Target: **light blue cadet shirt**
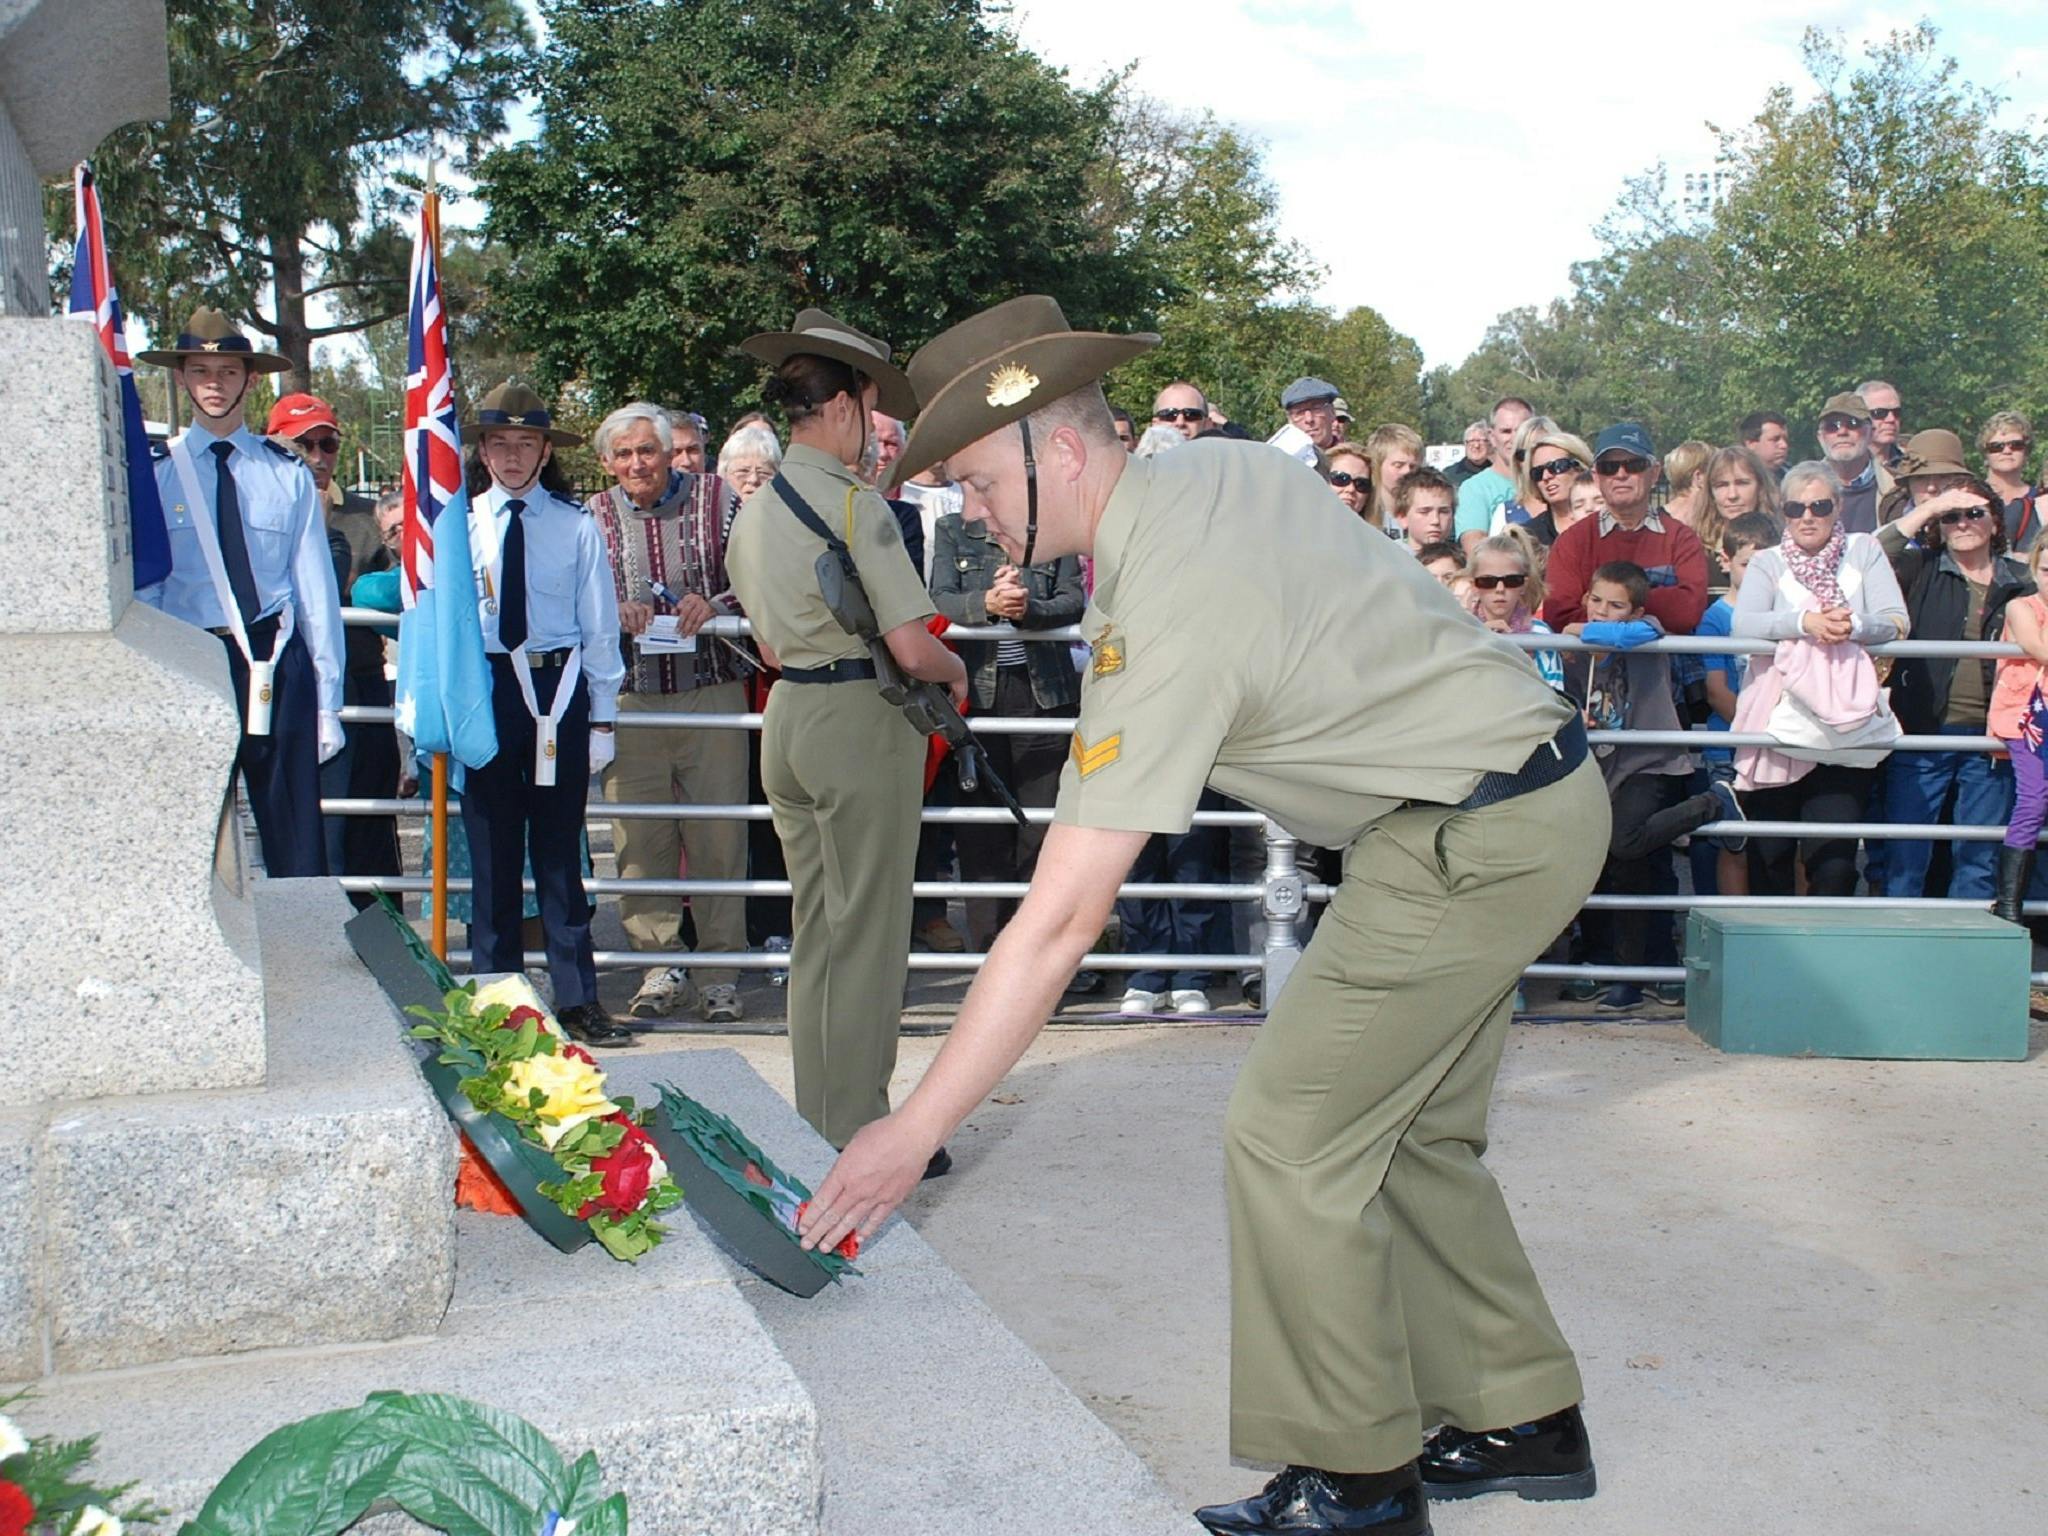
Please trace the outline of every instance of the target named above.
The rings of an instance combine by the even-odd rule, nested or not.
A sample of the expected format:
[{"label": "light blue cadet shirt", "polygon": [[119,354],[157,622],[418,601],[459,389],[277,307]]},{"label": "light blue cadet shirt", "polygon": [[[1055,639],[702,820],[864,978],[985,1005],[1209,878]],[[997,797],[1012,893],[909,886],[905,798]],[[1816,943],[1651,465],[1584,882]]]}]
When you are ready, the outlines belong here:
[{"label": "light blue cadet shirt", "polygon": [[195,426],[179,438],[190,449],[195,480],[205,505],[191,508],[179,470],[165,451],[153,463],[168,530],[173,567],[166,579],[136,592],[137,599],[175,618],[211,631],[229,627],[229,618],[222,609],[193,523],[196,516],[214,517],[219,463],[211,448],[217,440],[231,443],[230,467],[246,533],[245,541],[261,619],[279,614],[289,600],[295,605],[294,627],[309,651],[316,677],[318,711],[337,714],[343,706],[341,609],[323,511],[313,477],[302,459],[242,426],[223,440]]},{"label": "light blue cadet shirt", "polygon": [[581,673],[588,687],[591,722],[614,723],[624,670],[614,578],[601,531],[582,506],[535,484],[515,498],[495,483],[471,505],[471,544],[485,650],[493,655],[509,653],[498,637],[497,594],[502,588],[502,551],[510,517],[507,502],[520,499],[526,559],[527,650],[541,652],[581,646]]}]

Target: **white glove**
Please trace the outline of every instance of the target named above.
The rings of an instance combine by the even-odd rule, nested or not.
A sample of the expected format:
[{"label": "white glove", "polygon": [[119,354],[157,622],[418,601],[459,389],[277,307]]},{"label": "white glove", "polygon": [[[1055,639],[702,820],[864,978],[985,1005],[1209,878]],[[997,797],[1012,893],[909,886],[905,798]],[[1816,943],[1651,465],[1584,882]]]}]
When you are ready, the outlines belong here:
[{"label": "white glove", "polygon": [[341,751],[346,741],[345,733],[338,714],[324,711],[318,715],[318,761],[324,764]]},{"label": "white glove", "polygon": [[614,761],[616,753],[616,731],[593,729],[590,737],[589,756],[590,770],[594,773],[600,772]]}]

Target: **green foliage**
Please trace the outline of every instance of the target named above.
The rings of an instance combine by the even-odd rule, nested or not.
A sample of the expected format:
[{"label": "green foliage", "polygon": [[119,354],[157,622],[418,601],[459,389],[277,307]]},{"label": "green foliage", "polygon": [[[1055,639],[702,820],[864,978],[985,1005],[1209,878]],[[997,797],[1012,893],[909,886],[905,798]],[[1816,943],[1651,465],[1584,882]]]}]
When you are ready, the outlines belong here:
[{"label": "green foliage", "polygon": [[1774,89],[1751,124],[1718,137],[1731,190],[1706,218],[1683,219],[1668,198],[1661,169],[1633,182],[1600,232],[1603,254],[1574,268],[1572,295],[1547,307],[1501,314],[1471,358],[1427,381],[1429,436],[1447,442],[1503,393],[1522,393],[1569,428],[1589,432],[1625,416],[1646,420],[1661,443],[1692,435],[1726,443],[1746,412],[1774,407],[1792,418],[1796,442],[1810,451],[1812,426],[1826,395],[1880,375],[1903,389],[1910,429],[1945,424],[1969,439],[1992,410],[2048,405],[2048,336],[2027,320],[2048,280],[2048,139],[1996,124],[1997,99],[1960,80],[1954,62],[1938,55],[1936,30],[1928,26],[1889,36],[1853,69],[1835,39],[1809,32],[1805,59],[1819,93],[1803,107],[1788,86]]},{"label": "green foliage", "polygon": [[[511,70],[527,56],[528,33],[518,0],[352,0],[341,25],[334,6],[315,0],[169,0],[171,111],[160,121],[129,125],[108,138],[95,161],[117,276],[128,310],[158,335],[172,334],[196,303],[210,302],[239,317],[295,363],[287,387],[305,387],[312,343],[402,309],[409,236],[394,217],[405,194],[384,178],[394,158],[474,147],[502,129]],[[55,188],[47,201],[51,231],[69,244],[70,196]],[[325,293],[346,312],[332,326],[311,325],[306,302]]]},{"label": "green foliage", "polygon": [[336,1536],[383,1501],[452,1536],[534,1536],[552,1513],[577,1522],[578,1536],[626,1536],[627,1513],[624,1495],[604,1495],[596,1458],[588,1453],[570,1466],[547,1438],[521,1418],[455,1396],[376,1393],[358,1408],[320,1414],[272,1432],[239,1460],[179,1536]]},{"label": "green foliage", "polygon": [[551,45],[527,77],[542,116],[539,136],[484,160],[479,188],[491,206],[486,231],[510,256],[497,296],[512,327],[535,351],[544,388],[577,383],[592,409],[640,396],[686,406],[746,408],[761,371],[735,347],[750,332],[785,325],[798,307],[820,305],[863,328],[911,345],[985,304],[1025,291],[1056,292],[1080,325],[1141,310],[1148,295],[1129,265],[1102,250],[1086,186],[1110,120],[1108,90],[1081,93],[987,22],[981,0],[790,0],[771,8],[735,0],[546,0]]},{"label": "green foliage", "polygon": [[[147,1525],[162,1517],[163,1511],[151,1505],[125,1500],[133,1486],[132,1482],[104,1488],[87,1481],[88,1467],[98,1448],[98,1435],[67,1441],[25,1436],[28,1448],[11,1456],[0,1456],[0,1481],[12,1484],[25,1495],[33,1512],[28,1530],[32,1533],[70,1531],[87,1509],[109,1511],[129,1527]],[[32,1392],[20,1391],[0,1398],[0,1432],[22,1433],[5,1415],[33,1398]]]}]

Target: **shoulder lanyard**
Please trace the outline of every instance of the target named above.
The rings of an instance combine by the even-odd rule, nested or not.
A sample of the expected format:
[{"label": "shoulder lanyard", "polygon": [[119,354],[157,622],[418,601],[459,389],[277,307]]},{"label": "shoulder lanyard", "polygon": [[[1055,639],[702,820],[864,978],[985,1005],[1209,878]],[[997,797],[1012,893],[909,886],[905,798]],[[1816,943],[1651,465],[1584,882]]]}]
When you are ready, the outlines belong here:
[{"label": "shoulder lanyard", "polygon": [[[519,647],[507,649],[523,704],[536,726],[534,784],[549,788],[557,783],[558,727],[580,679],[581,645],[571,646],[549,709],[544,713],[539,707],[525,641]],[[502,581],[502,574],[493,575],[503,558],[503,539],[501,535],[487,565],[486,573],[494,595]],[[497,507],[489,508],[489,524],[495,532]],[[527,599],[529,606],[528,622],[530,637],[532,592],[529,585]],[[495,612],[495,595],[489,602]]]},{"label": "shoulder lanyard", "polygon": [[248,663],[249,677],[243,724],[249,736],[269,736],[277,660],[295,628],[295,605],[288,595],[279,617],[279,623],[269,657],[257,661],[225,568],[214,523],[214,508],[202,498],[190,450],[182,435],[169,443],[169,452],[191,511],[192,525],[228,628]]}]

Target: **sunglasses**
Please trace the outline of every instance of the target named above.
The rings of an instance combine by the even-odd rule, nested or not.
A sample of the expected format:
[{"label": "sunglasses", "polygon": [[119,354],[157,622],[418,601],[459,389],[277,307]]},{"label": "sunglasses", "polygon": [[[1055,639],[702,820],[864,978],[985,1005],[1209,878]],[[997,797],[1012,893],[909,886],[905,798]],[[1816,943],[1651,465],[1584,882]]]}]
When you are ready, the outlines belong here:
[{"label": "sunglasses", "polygon": [[1582,467],[1575,458],[1566,457],[1532,465],[1530,471],[1532,478],[1540,480],[1570,473],[1578,470]]},{"label": "sunglasses", "polygon": [[1651,460],[1641,457],[1630,457],[1618,459],[1603,459],[1596,464],[1596,471],[1600,476],[1635,475],[1644,474],[1650,468]]},{"label": "sunglasses", "polygon": [[1810,516],[1821,520],[1835,515],[1837,504],[1831,497],[1810,501],[1786,500],[1783,504],[1783,511],[1788,522]]},{"label": "sunglasses", "polygon": [[1990,453],[2024,452],[2031,447],[2030,440],[2022,438],[1992,442],[1985,444],[1985,452]]},{"label": "sunglasses", "polygon": [[1206,419],[1207,411],[1201,408],[1186,407],[1184,408],[1165,408],[1154,410],[1153,419],[1158,422],[1169,423],[1176,421],[1192,423]]},{"label": "sunglasses", "polygon": [[1861,430],[1865,423],[1857,418],[1842,416],[1824,417],[1819,425],[1823,433],[1840,433]]},{"label": "sunglasses", "polygon": [[1902,408],[1898,407],[1879,407],[1870,407],[1870,414],[1873,419],[1891,419],[1899,416]]},{"label": "sunglasses", "polygon": [[1988,509],[1981,506],[1973,506],[1968,508],[1954,509],[1940,514],[1939,522],[1947,526],[1954,526],[1965,521],[1975,522],[1990,516]]},{"label": "sunglasses", "polygon": [[1478,576],[1471,578],[1472,585],[1479,590],[1488,591],[1503,587],[1513,591],[1525,586],[1528,580],[1528,575],[1521,573],[1514,574]]},{"label": "sunglasses", "polygon": [[1337,487],[1348,487],[1355,484],[1361,487],[1369,487],[1370,480],[1368,475],[1362,474],[1354,475],[1347,472],[1332,472],[1328,478],[1330,484]]},{"label": "sunglasses", "polygon": [[338,436],[330,434],[317,437],[309,435],[300,437],[295,440],[300,447],[313,451],[331,454],[339,454],[341,442]]}]

